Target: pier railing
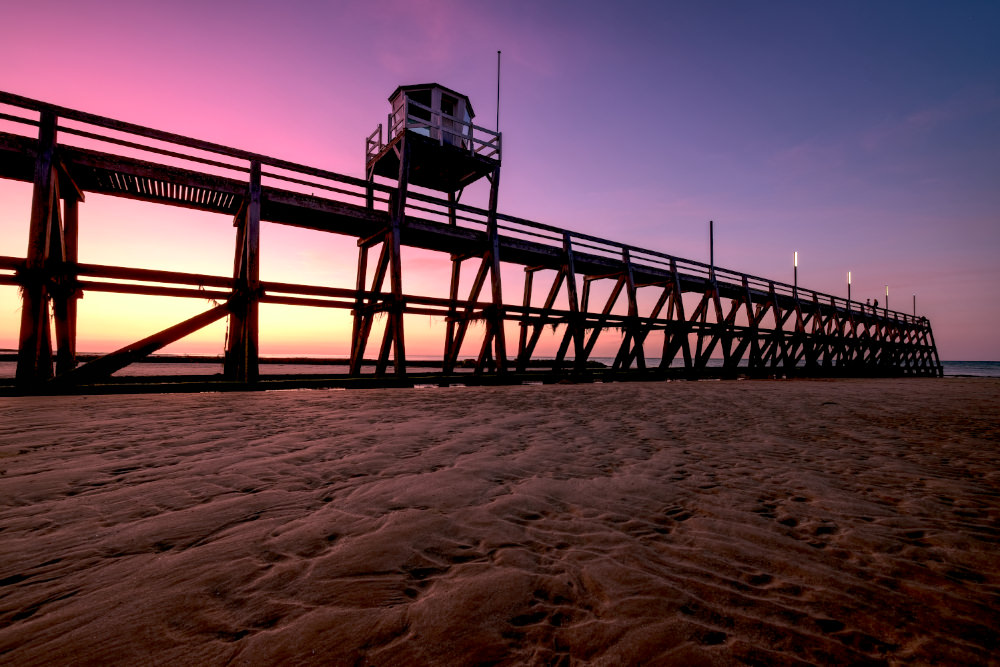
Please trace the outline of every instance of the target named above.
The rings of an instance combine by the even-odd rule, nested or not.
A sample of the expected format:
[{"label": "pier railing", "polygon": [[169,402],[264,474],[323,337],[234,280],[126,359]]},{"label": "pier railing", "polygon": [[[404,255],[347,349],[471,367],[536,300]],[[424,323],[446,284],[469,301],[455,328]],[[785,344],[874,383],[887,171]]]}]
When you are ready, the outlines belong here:
[{"label": "pier railing", "polygon": [[[33,181],[36,189],[26,258],[0,257],[0,282],[24,287],[24,307],[36,311],[23,316],[19,371],[29,383],[45,377],[47,329],[40,324],[52,303],[60,359],[57,375],[76,372],[74,316],[76,298],[84,290],[221,299],[228,306],[206,318],[231,317],[255,341],[256,305],[259,301],[352,309],[355,314],[401,302],[405,312],[439,315],[464,326],[486,314],[529,331],[545,324],[566,328],[566,356],[589,354],[598,333],[615,328],[631,339],[632,349],[622,353],[621,371],[641,366],[641,346],[651,331],[665,335],[664,355],[667,366],[680,354],[691,369],[704,368],[708,355],[721,348],[731,369],[755,355],[765,373],[805,365],[939,375],[940,366],[927,319],[764,278],[501,213],[494,216],[502,261],[523,264],[528,272],[547,267],[560,273],[553,294],[564,284],[573,289],[569,309],[533,307],[527,289],[523,303],[483,299],[477,293],[466,298],[392,294],[366,287],[362,278],[352,287],[312,286],[260,281],[257,265],[260,220],[358,236],[360,245],[386,224],[393,186],[0,92],[0,177]],[[77,204],[90,191],[231,215],[239,223],[237,259],[233,277],[78,263],[75,250]],[[456,261],[455,243],[471,248],[489,237],[490,211],[412,190],[405,197],[404,242],[449,252]],[[500,135],[410,102],[432,121],[407,114],[389,115],[388,138],[413,123],[464,142],[467,149],[500,159]],[[628,291],[628,316],[609,301],[603,311],[587,310],[586,295],[591,280],[604,276],[617,278],[616,290]],[[645,286],[664,290],[654,312],[642,315],[634,293]],[[502,350],[480,353],[477,369],[503,370]],[[200,320],[154,340],[156,349],[196,329]],[[517,364],[523,369],[532,353],[531,336],[523,333]],[[381,126],[366,139],[368,154],[383,147]],[[688,317],[680,296],[694,293],[702,300]],[[571,284],[578,270],[585,281],[582,302]],[[48,188],[57,210],[49,210],[41,199]],[[765,329],[761,313],[770,313],[776,324]],[[250,382],[256,374],[226,370]],[[722,312],[722,298],[733,300],[727,316]],[[252,344],[243,351],[254,358],[257,349]],[[697,349],[686,341],[697,335]],[[441,117],[459,129],[444,127]],[[61,251],[51,238],[62,240]]]},{"label": "pier railing", "polygon": [[[96,149],[117,148],[118,154],[161,158],[161,165],[201,167],[204,173],[245,178],[253,161],[262,165],[262,183],[280,184],[293,191],[323,192],[329,198],[351,203],[364,204],[367,188],[373,188],[382,194],[375,197],[382,209],[394,187],[218,144],[45,103],[0,91],[0,104],[35,112],[50,111],[58,118],[58,130],[62,145]],[[574,249],[616,259],[627,249],[635,265],[665,269],[673,262],[686,273],[708,278],[714,269],[716,279],[741,283],[745,276],[752,288],[766,291],[772,288],[779,294],[807,301],[816,301],[861,314],[877,314],[910,323],[924,318],[900,311],[878,308],[841,297],[672,255],[500,213],[497,217],[503,234],[561,248],[567,235]],[[410,192],[408,210],[434,221],[448,221],[451,208],[461,212],[456,217],[459,225],[478,230],[485,230],[489,211],[424,194]],[[230,204],[234,198],[212,197],[207,192],[179,191],[176,196],[177,201],[206,206]],[[122,179],[119,186],[124,191],[153,195],[170,194],[155,184]],[[498,134],[449,116],[450,120],[494,136],[477,142],[498,155]],[[0,111],[0,120],[36,128],[40,119]],[[407,127],[442,127],[413,116],[406,116]],[[390,137],[399,131],[404,118],[397,114]],[[468,134],[443,128],[443,132],[467,139]],[[429,113],[431,108],[409,101]]]}]

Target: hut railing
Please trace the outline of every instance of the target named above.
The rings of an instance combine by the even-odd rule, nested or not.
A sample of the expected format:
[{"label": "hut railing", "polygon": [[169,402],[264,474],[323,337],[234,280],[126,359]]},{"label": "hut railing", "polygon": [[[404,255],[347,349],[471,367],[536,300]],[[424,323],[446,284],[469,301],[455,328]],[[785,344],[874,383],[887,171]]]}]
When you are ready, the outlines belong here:
[{"label": "hut railing", "polygon": [[381,151],[384,146],[383,137],[383,124],[379,123],[375,130],[366,138],[366,165],[370,163]]},{"label": "hut railing", "polygon": [[[388,115],[387,142],[391,140],[404,130],[413,130],[437,140],[441,144],[447,144],[463,148],[470,153],[499,162],[501,161],[501,133],[476,125],[463,119],[434,110],[407,97],[404,106]],[[381,142],[381,134],[379,134],[379,147],[374,153],[369,152],[369,160],[380,152],[384,146]]]}]

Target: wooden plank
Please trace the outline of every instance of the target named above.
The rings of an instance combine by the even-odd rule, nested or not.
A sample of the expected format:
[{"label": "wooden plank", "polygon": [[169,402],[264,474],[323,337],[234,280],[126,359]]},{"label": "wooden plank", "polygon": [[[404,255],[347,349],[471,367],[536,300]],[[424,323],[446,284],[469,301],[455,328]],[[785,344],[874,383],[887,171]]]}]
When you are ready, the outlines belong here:
[{"label": "wooden plank", "polygon": [[92,291],[121,294],[129,294],[155,296],[164,296],[212,300],[229,299],[232,294],[228,291],[224,291],[184,288],[165,286],[79,280],[76,285],[83,292]]},{"label": "wooden plank", "polygon": [[55,314],[57,346],[56,363],[56,374],[63,374],[75,368],[76,364],[77,300],[82,296],[72,284],[76,278],[72,270],[78,259],[78,232],[79,222],[78,207],[79,199],[72,197],[64,200],[63,233],[63,262],[61,267],[62,277],[61,293],[53,301]]},{"label": "wooden plank", "polygon": [[135,179],[157,180],[170,183],[193,190],[199,188],[240,196],[246,193],[246,183],[234,178],[201,172],[191,169],[156,163],[130,157],[77,147],[60,146],[60,155],[62,163],[82,190],[90,189],[93,184],[87,176],[95,170],[99,170],[119,179],[119,187],[125,187],[125,179],[131,180],[136,189]]},{"label": "wooden plank", "polygon": [[[321,299],[305,297],[265,294],[260,298],[261,303],[268,303],[286,305],[342,309],[346,310],[354,308],[354,301],[339,301],[331,299]],[[414,312],[418,309],[414,309],[407,312]]]},{"label": "wooden plank", "polygon": [[181,272],[92,264],[71,264],[66,268],[80,276],[107,279],[203,286],[232,289],[234,284],[233,279],[228,277]]},{"label": "wooden plank", "polygon": [[533,276],[537,269],[533,267],[525,267],[525,273],[523,295],[523,311],[524,315],[519,319],[519,337],[517,357],[517,371],[523,372],[521,360],[525,358],[525,352],[527,344],[527,338],[528,316],[527,309],[530,308],[533,289]]},{"label": "wooden plank", "polygon": [[460,350],[454,349],[458,296],[460,285],[461,267],[465,257],[458,255],[451,255],[451,262],[452,266],[449,290],[449,301],[443,362],[443,372],[450,373],[455,369],[453,359],[457,359]]},{"label": "wooden plank", "polygon": [[351,375],[356,375],[359,371],[364,345],[360,340],[363,324],[364,315],[362,309],[364,302],[363,292],[367,276],[367,262],[369,249],[368,245],[359,245],[359,253],[356,274],[356,294],[354,298],[354,307],[352,311],[352,328],[350,368]]}]

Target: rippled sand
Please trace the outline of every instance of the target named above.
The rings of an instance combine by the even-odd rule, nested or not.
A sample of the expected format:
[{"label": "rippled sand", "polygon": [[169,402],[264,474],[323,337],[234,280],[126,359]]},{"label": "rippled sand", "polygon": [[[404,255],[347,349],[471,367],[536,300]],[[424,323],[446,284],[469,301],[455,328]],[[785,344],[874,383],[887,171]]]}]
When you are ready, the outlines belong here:
[{"label": "rippled sand", "polygon": [[0,399],[0,662],[7,664],[346,664],[377,665],[565,664],[987,664],[996,652],[1000,620],[1000,379],[724,382]]}]

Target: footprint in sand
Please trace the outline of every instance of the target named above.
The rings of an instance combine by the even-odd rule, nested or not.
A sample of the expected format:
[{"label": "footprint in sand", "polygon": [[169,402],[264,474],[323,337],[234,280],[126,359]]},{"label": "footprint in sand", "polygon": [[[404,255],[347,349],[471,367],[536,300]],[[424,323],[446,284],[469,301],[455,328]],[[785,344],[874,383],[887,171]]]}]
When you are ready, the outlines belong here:
[{"label": "footprint in sand", "polygon": [[765,573],[756,573],[754,574],[749,574],[744,577],[745,581],[752,586],[759,588],[768,586],[770,584],[774,581],[774,577]]},{"label": "footprint in sand", "polygon": [[777,504],[773,502],[763,502],[751,511],[766,519],[773,519],[777,518],[777,514],[775,512],[777,508]]},{"label": "footprint in sand", "polygon": [[726,642],[728,636],[725,632],[714,630],[710,630],[705,632],[701,632],[696,635],[695,639],[699,644],[709,646],[720,645]]},{"label": "footprint in sand", "polygon": [[664,514],[671,520],[675,522],[685,522],[693,516],[693,512],[682,506],[677,505],[675,506],[671,506],[664,510]]}]

